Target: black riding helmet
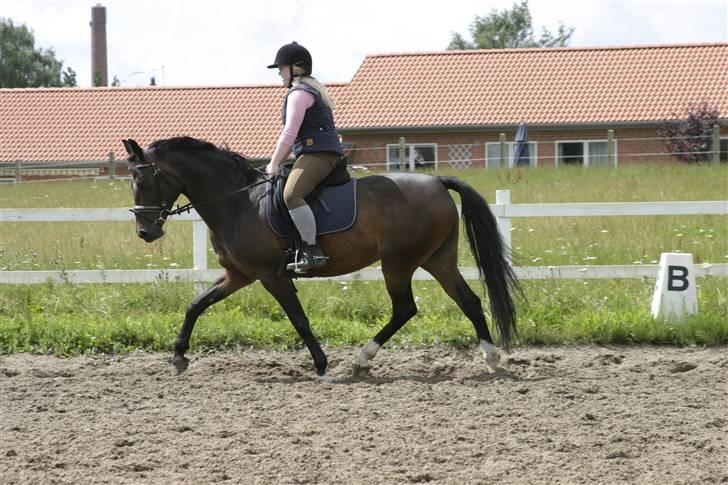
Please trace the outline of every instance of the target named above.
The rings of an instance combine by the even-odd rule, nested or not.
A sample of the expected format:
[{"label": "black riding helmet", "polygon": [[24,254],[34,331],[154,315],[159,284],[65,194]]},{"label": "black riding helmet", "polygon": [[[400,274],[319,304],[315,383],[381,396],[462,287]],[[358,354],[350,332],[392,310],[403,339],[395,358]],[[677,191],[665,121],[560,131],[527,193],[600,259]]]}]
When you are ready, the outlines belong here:
[{"label": "black riding helmet", "polygon": [[306,75],[310,75],[312,72],[312,56],[306,48],[294,41],[292,43],[284,45],[279,49],[275,57],[274,63],[266,67],[269,68],[276,68],[280,65],[298,66],[302,68],[306,71]]}]

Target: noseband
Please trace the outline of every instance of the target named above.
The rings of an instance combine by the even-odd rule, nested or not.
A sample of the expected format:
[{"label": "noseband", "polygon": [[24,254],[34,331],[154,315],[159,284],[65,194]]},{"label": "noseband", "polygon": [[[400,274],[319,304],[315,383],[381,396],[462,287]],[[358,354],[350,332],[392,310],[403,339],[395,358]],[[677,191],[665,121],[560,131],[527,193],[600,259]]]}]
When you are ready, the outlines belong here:
[{"label": "noseband", "polygon": [[[129,170],[141,173],[140,169],[147,168],[154,168],[153,179],[155,181],[160,200],[159,205],[153,206],[137,205],[129,209],[130,212],[160,226],[166,221],[168,217],[174,213],[181,213],[176,210],[170,210],[162,196],[161,180],[163,180],[169,185],[171,185],[164,176],[161,170],[157,167],[155,163],[151,162],[146,164],[130,165]],[[156,214],[158,218],[151,217],[147,214]]]}]

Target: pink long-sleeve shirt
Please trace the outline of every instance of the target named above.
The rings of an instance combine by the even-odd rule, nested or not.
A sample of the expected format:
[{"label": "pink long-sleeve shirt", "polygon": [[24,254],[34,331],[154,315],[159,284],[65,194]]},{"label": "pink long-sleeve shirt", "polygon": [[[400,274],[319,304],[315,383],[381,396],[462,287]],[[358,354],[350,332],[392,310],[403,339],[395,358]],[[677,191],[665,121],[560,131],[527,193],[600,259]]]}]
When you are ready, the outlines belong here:
[{"label": "pink long-sleeve shirt", "polygon": [[291,92],[288,96],[286,108],[286,121],[278,141],[290,146],[293,145],[302,124],[306,110],[313,106],[315,99],[313,94],[302,89],[298,89]]},{"label": "pink long-sleeve shirt", "polygon": [[315,101],[314,95],[302,89],[292,91],[288,96],[286,107],[286,121],[278,140],[277,146],[271,159],[271,163],[276,166],[283,162],[289,154],[297,136],[304,118],[305,111],[313,105]]}]

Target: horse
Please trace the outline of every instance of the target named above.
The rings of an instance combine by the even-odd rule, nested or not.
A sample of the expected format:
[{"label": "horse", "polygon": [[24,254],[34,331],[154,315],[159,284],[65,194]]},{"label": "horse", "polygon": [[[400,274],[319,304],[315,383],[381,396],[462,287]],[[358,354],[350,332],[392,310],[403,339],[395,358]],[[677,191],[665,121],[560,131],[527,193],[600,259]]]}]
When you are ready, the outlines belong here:
[{"label": "horse", "polygon": [[[489,297],[491,313],[500,337],[501,347],[509,353],[517,332],[514,295],[523,292],[510,263],[510,251],[502,240],[495,218],[485,200],[475,189],[456,177],[409,173],[388,173],[357,178],[356,202],[358,211],[355,223],[348,231],[320,236],[320,244],[329,258],[329,263],[300,277],[330,277],[351,273],[379,261],[392,308],[390,320],[360,351],[353,366],[353,376],[365,377],[370,371],[374,357],[381,348],[417,311],[412,289],[412,275],[419,267],[429,272],[472,323],[488,367],[494,372],[499,369],[500,353],[490,334],[480,299],[466,282],[458,268],[459,219],[457,206],[447,190],[460,194],[462,219],[470,248]],[[325,377],[328,362],[300,302],[291,276],[279,270],[286,243],[271,231],[262,201],[270,179],[239,154],[206,141],[184,136],[154,141],[144,150],[132,139],[122,140],[128,155],[127,163],[132,175],[136,235],[148,243],[164,236],[163,226],[168,217],[193,207],[209,228],[212,246],[224,271],[210,287],[195,297],[187,309],[181,329],[175,342],[172,362],[178,374],[188,369],[189,359],[185,356],[196,321],[206,308],[258,280],[280,305],[311,354],[317,375]],[[172,208],[181,193],[191,202],[184,207]]]}]

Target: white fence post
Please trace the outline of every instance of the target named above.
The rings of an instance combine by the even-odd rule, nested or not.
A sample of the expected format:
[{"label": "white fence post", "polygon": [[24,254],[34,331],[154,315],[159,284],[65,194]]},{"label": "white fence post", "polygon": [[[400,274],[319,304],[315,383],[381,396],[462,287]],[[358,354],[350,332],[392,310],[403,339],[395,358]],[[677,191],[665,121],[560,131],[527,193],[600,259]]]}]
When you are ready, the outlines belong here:
[{"label": "white fence post", "polygon": [[207,227],[204,221],[200,220],[195,220],[193,223],[193,269],[198,270],[208,270],[207,261]]},{"label": "white fence post", "polygon": [[509,216],[509,206],[511,203],[510,190],[496,190],[496,205],[503,205],[503,217],[497,217],[497,223],[503,240],[510,249],[511,245],[511,219]]}]

